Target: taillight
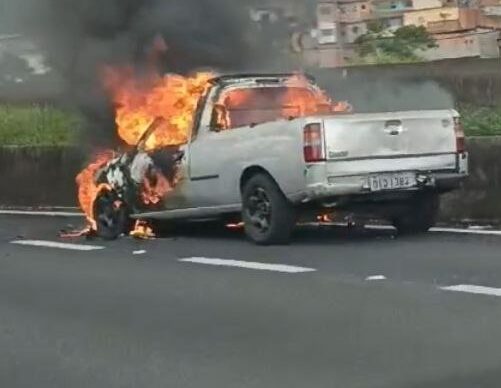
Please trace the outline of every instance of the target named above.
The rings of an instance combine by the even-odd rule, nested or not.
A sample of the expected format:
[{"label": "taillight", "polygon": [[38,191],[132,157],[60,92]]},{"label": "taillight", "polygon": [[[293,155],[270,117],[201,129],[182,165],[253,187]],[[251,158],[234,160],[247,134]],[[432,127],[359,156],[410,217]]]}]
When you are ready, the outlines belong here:
[{"label": "taillight", "polygon": [[454,120],[454,128],[456,139],[456,149],[458,153],[463,153],[466,151],[465,144],[465,136],[464,129],[460,121],[460,117],[455,117]]},{"label": "taillight", "polygon": [[304,158],[306,163],[318,162],[326,160],[325,153],[325,148],[324,141],[323,132],[321,124],[317,123],[313,123],[305,126],[304,129]]}]

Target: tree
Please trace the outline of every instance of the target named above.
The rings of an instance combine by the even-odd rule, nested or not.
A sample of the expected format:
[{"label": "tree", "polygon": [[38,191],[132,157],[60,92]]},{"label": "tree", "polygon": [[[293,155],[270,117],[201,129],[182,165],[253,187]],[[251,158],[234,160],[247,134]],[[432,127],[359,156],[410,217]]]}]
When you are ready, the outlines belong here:
[{"label": "tree", "polygon": [[375,22],[369,25],[369,31],[365,34],[357,38],[355,42],[356,46],[356,51],[360,59],[364,62],[382,63],[397,62],[411,62],[421,59],[417,53],[421,50],[437,47],[436,42],[432,35],[427,31],[425,27],[412,25],[400,27],[393,32],[383,29],[380,23]]}]

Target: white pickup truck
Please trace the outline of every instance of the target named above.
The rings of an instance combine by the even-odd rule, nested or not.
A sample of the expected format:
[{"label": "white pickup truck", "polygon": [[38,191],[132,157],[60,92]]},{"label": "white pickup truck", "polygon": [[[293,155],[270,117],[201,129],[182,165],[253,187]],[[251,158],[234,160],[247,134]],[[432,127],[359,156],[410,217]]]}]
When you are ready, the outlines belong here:
[{"label": "white pickup truck", "polygon": [[[206,220],[218,218],[225,220],[240,216],[250,239],[259,244],[287,243],[298,220],[313,219],[322,214],[350,213],[383,217],[391,221],[400,233],[426,232],[434,223],[438,212],[440,194],[455,189],[467,175],[468,157],[464,147],[464,134],[455,110],[435,110],[392,112],[371,114],[333,113],[304,114],[301,106],[280,106],[278,95],[294,90],[299,95],[313,97],[322,91],[312,82],[294,84],[290,75],[235,75],[216,78],[206,95],[200,100],[193,132],[189,144],[147,152],[140,148],[121,156],[107,165],[97,179],[112,186],[115,192],[102,194],[94,206],[98,233],[105,237],[114,237],[123,232],[126,217],[156,220]],[[146,174],[159,170],[173,184],[162,202],[153,208],[138,204],[136,190]],[[127,213],[112,208],[118,197],[127,204]],[[232,100],[239,100],[239,104],[232,104]]]}]

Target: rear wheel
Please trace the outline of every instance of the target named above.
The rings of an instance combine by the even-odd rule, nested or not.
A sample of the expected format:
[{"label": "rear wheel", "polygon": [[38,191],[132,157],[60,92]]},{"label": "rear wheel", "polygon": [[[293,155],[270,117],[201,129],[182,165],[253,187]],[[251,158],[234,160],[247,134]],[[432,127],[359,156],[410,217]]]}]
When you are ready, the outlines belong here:
[{"label": "rear wheel", "polygon": [[96,231],[98,236],[108,240],[112,240],[117,238],[124,233],[128,232],[128,228],[130,227],[130,221],[125,203],[119,198],[115,191],[111,190],[102,190],[97,196],[95,200],[93,209],[94,213],[94,218],[96,222]]},{"label": "rear wheel", "polygon": [[289,242],[295,221],[294,210],[275,182],[267,174],[256,174],[249,179],[243,187],[242,196],[243,207],[242,212],[242,217],[245,227],[245,231],[248,237],[257,244],[267,245],[272,244],[284,244]]},{"label": "rear wheel", "polygon": [[435,225],[439,210],[440,204],[440,198],[438,194],[434,193],[419,193],[411,200],[406,211],[393,218],[393,224],[396,228],[399,234],[417,234],[426,232]]}]

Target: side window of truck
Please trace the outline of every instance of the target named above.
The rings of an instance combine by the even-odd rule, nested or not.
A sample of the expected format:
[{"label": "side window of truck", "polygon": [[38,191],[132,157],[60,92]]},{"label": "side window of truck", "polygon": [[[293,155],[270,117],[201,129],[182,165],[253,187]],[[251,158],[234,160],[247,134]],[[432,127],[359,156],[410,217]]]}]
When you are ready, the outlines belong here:
[{"label": "side window of truck", "polygon": [[308,104],[315,100],[309,90],[300,88],[274,87],[258,87],[256,88],[248,88],[236,89],[224,92],[214,108],[212,122],[212,126],[213,130],[218,131],[244,127],[252,127],[267,122],[294,117],[298,117],[308,112]]}]

